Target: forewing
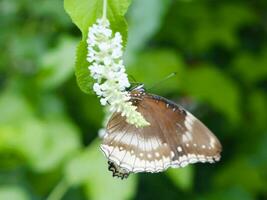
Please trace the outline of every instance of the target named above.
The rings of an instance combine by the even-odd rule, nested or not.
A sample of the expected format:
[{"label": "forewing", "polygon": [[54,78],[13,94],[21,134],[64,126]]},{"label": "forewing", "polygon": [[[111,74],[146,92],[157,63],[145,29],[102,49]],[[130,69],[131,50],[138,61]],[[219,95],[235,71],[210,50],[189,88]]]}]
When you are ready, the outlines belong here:
[{"label": "forewing", "polygon": [[121,167],[131,172],[157,172],[162,171],[170,167],[183,167],[190,163],[201,162],[213,162],[220,159],[221,146],[216,136],[197,119],[191,114],[176,104],[161,97],[153,95],[146,95],[137,103],[138,110],[151,125],[143,128],[137,128],[133,125],[128,124],[122,116],[118,113],[113,114],[107,126],[107,133],[104,137],[101,147],[107,158]]}]

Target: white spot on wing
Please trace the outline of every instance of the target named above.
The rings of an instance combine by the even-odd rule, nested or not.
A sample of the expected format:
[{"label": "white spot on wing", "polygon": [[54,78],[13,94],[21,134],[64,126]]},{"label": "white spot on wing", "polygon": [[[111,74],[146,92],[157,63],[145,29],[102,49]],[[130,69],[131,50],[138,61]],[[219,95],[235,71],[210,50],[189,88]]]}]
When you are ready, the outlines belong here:
[{"label": "white spot on wing", "polygon": [[187,142],[191,141],[193,139],[192,134],[191,132],[187,131],[186,132],[182,134],[182,142],[186,143]]},{"label": "white spot on wing", "polygon": [[215,161],[219,161],[220,159],[220,155],[214,157]]},{"label": "white spot on wing", "polygon": [[130,153],[131,152],[127,152],[124,157],[122,161],[121,162],[120,166],[127,169],[128,171],[132,171],[133,166],[135,161],[135,155]]},{"label": "white spot on wing", "polygon": [[118,147],[114,147],[111,154],[110,154],[108,158],[115,162],[120,164],[121,160],[123,159],[125,154],[126,154],[126,152],[124,149],[123,151],[119,150],[119,149]]},{"label": "white spot on wing", "polygon": [[103,152],[107,158],[108,158],[110,154],[112,151],[113,147],[112,146],[104,145],[106,144],[102,144],[101,143],[100,148]]},{"label": "white spot on wing", "polygon": [[184,133],[182,136],[182,141],[183,143],[188,142],[188,139],[186,135]]},{"label": "white spot on wing", "polygon": [[146,162],[146,166],[145,170],[149,172],[154,172],[155,170],[155,166],[154,161],[151,161],[147,160]]},{"label": "white spot on wing", "polygon": [[201,163],[202,161],[203,163],[207,161],[204,155],[198,155],[198,159]]},{"label": "white spot on wing", "polygon": [[213,137],[210,137],[210,146],[213,148],[215,148],[216,141],[215,140]]},{"label": "white spot on wing", "polygon": [[194,164],[192,163],[196,163],[198,160],[196,155],[194,154],[189,154],[188,157],[188,162]]},{"label": "white spot on wing", "polygon": [[163,156],[162,159],[164,167],[165,168],[167,166],[171,163],[171,161],[170,157],[167,157]]},{"label": "white spot on wing", "polygon": [[135,165],[133,169],[133,172],[138,173],[136,172],[141,172],[145,171],[145,164],[146,164],[144,160],[142,159],[140,159],[137,157],[136,156]]},{"label": "white spot on wing", "polygon": [[185,125],[188,131],[191,132],[193,127],[193,124],[196,119],[195,118],[191,113],[187,112],[185,113],[187,113],[185,119]]},{"label": "white spot on wing", "polygon": [[[128,152],[127,151],[125,155],[122,153],[126,151],[119,151],[119,149],[115,147],[116,148],[112,151],[112,155],[109,156],[109,159],[117,164],[121,167],[125,169],[130,172],[145,172],[143,171],[150,172],[159,172],[165,170],[169,167],[184,167],[190,164],[198,162],[206,162],[213,163],[215,159],[217,162],[220,158],[220,156],[214,156],[214,157],[202,155],[190,154],[185,155],[181,156],[176,160],[172,161],[171,157],[167,157],[163,156],[160,160],[156,159],[152,161],[147,160],[137,157],[134,156],[136,155],[132,155]],[[110,147],[106,145],[101,145],[101,149],[105,152],[109,151],[111,147]],[[121,160],[117,157],[123,156],[123,154],[125,159]]]},{"label": "white spot on wing", "polygon": [[[140,145],[139,146],[140,150],[145,151],[151,151],[156,149],[160,147],[161,147],[162,144],[158,142],[157,138],[149,138],[144,140],[144,138],[141,139],[141,137],[137,138],[139,139],[138,143],[139,142]],[[137,141],[134,141],[135,144]]]},{"label": "white spot on wing", "polygon": [[138,139],[139,139],[137,135],[138,134],[134,134],[133,138],[132,139],[131,144],[132,146],[137,147],[138,145]]},{"label": "white spot on wing", "polygon": [[155,165],[155,172],[158,172],[163,170],[163,168],[162,161],[160,160],[156,160],[154,161]]}]

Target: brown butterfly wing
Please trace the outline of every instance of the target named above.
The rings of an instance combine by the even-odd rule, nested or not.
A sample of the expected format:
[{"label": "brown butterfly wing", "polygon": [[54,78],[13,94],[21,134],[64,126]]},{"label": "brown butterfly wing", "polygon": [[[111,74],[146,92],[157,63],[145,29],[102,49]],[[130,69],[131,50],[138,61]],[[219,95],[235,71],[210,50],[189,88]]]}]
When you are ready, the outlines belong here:
[{"label": "brown butterfly wing", "polygon": [[128,124],[122,116],[118,113],[113,114],[107,125],[107,133],[104,138],[101,147],[107,158],[120,167],[125,169],[130,172],[158,172],[166,170],[169,167],[183,167],[190,163],[201,162],[213,162],[220,159],[220,153],[222,149],[221,145],[216,136],[197,119],[193,115],[176,104],[161,97],[147,94],[143,94],[138,100],[133,100],[138,110],[151,125],[143,128],[137,128],[133,125]]}]

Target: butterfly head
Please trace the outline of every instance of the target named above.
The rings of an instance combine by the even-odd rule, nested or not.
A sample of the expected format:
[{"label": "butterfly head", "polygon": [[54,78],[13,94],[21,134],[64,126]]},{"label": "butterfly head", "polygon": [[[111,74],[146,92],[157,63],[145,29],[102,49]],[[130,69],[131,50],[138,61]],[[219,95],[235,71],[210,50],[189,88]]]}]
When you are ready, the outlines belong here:
[{"label": "butterfly head", "polygon": [[146,93],[144,88],[144,84],[140,84],[136,86],[131,89],[130,92],[131,98],[131,102],[135,105],[137,105],[139,101],[140,102],[142,99],[143,101],[143,98]]}]

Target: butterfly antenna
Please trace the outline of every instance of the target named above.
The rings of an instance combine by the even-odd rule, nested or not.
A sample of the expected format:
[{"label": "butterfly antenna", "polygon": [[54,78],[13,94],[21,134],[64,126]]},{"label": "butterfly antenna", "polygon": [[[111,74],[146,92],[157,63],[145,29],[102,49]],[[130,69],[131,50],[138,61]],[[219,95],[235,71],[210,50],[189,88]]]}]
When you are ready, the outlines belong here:
[{"label": "butterfly antenna", "polygon": [[170,74],[163,79],[156,83],[154,85],[149,88],[149,90],[150,90],[155,87],[169,79],[178,74],[176,73],[178,72],[174,72]]},{"label": "butterfly antenna", "polygon": [[140,82],[137,82],[135,78],[131,75],[128,75],[129,77],[130,82],[131,86],[130,88],[132,88],[136,86],[136,85],[140,85]]},{"label": "butterfly antenna", "polygon": [[137,82],[133,75],[130,74],[128,75],[131,83],[134,82],[132,83],[137,83]]}]

